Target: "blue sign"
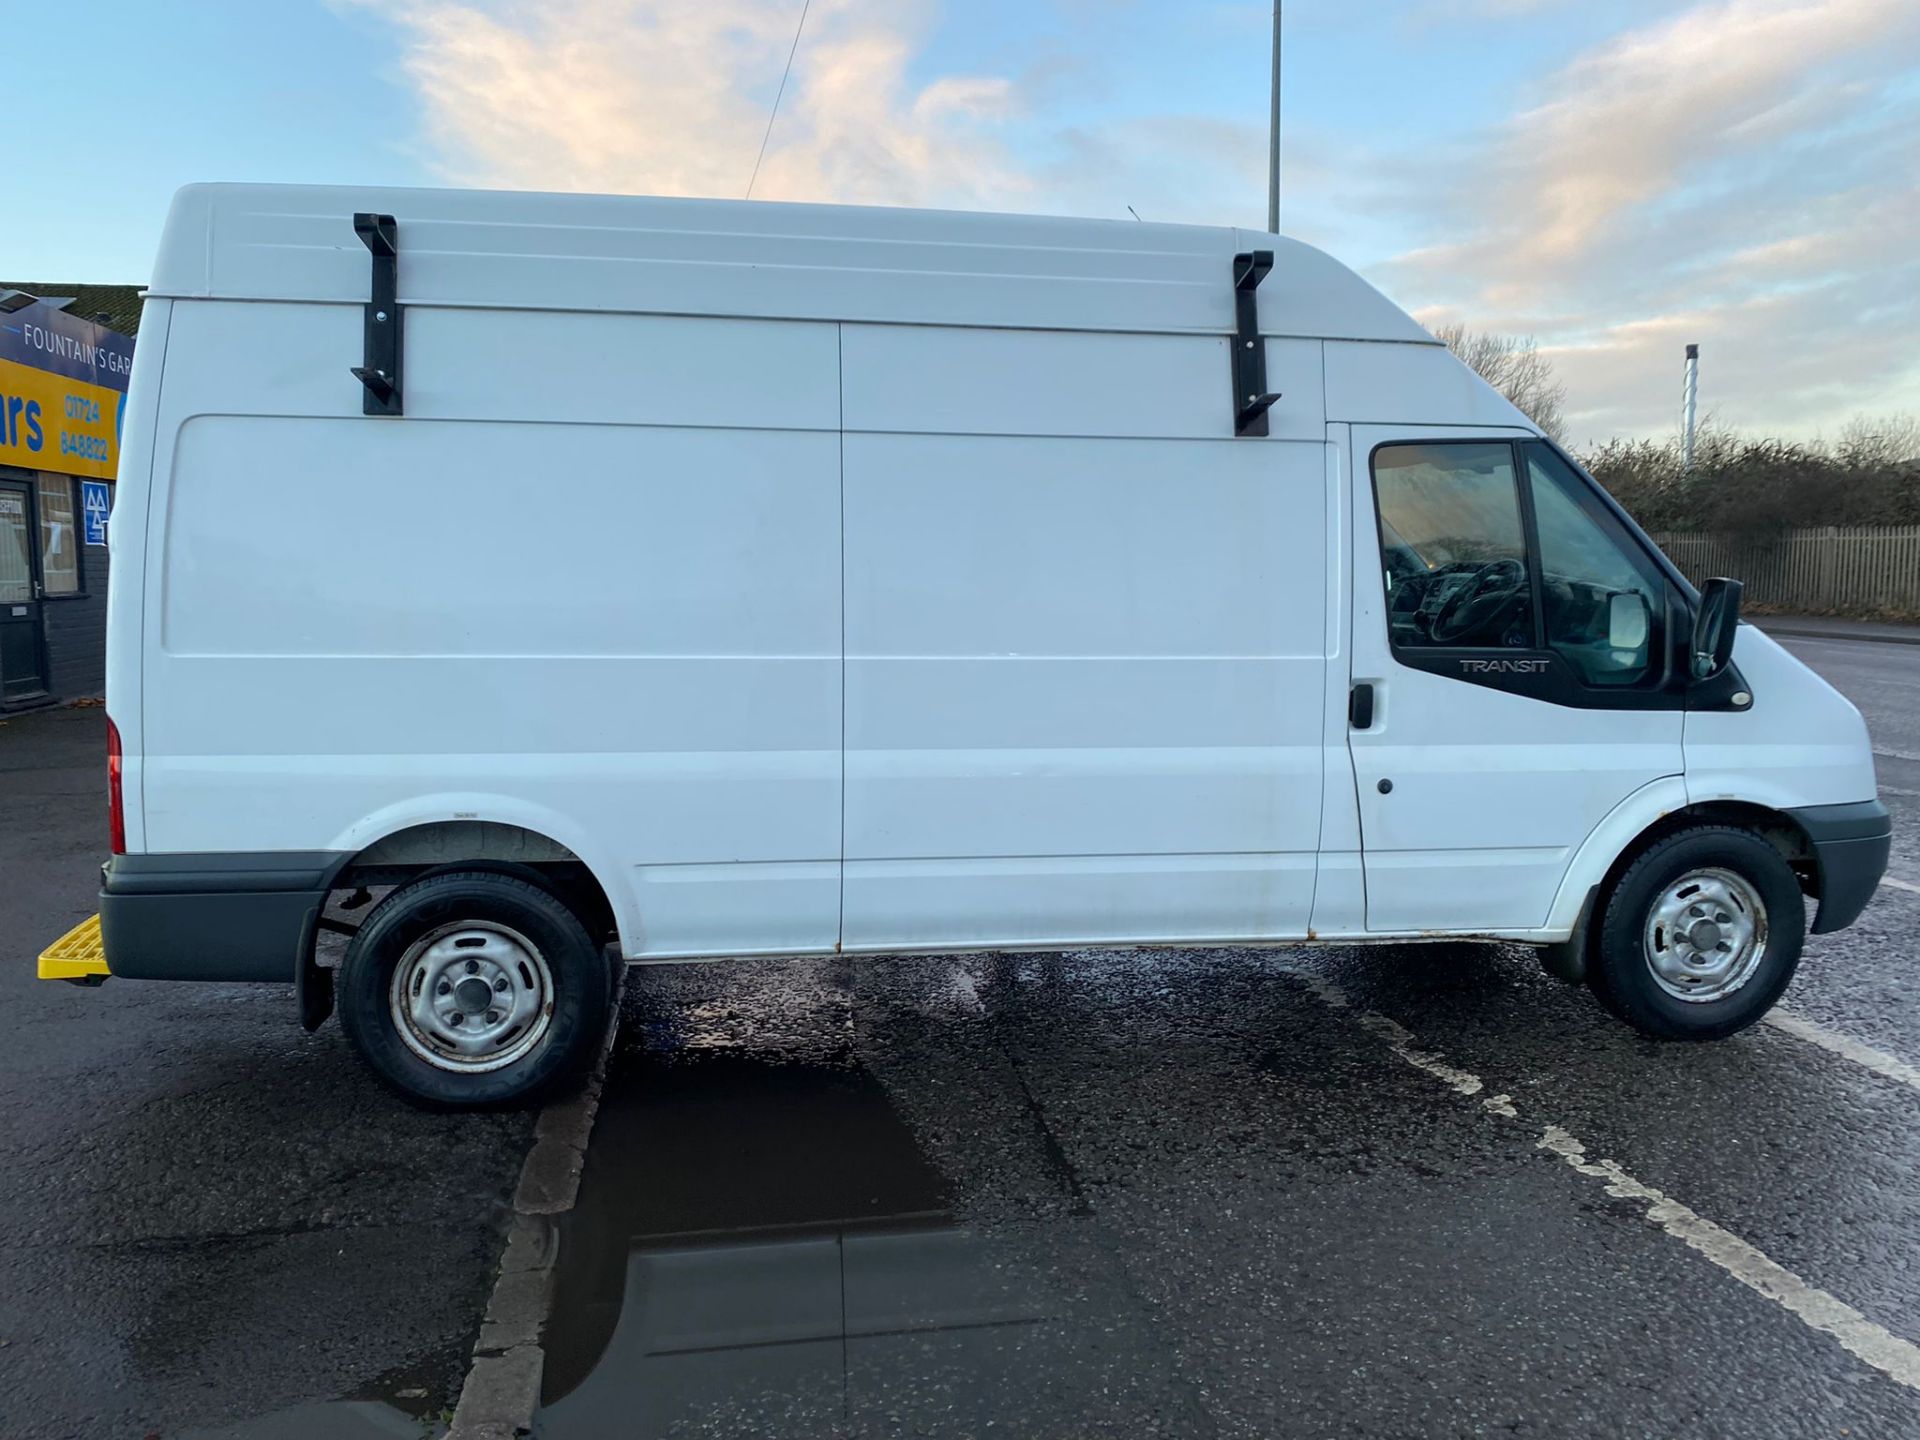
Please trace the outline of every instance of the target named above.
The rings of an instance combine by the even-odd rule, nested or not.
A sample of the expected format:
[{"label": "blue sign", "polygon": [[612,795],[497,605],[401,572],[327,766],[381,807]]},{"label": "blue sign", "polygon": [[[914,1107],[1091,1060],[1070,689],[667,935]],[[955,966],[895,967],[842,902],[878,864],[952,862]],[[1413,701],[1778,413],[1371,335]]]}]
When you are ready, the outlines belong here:
[{"label": "blue sign", "polygon": [[85,545],[104,547],[107,543],[107,530],[111,504],[111,487],[104,481],[82,480],[80,484]]}]

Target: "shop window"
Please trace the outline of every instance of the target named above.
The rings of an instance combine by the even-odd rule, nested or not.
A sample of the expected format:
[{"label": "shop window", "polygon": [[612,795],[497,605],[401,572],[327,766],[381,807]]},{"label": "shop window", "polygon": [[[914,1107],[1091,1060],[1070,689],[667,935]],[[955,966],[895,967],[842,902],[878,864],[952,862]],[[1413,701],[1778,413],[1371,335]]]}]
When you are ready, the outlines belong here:
[{"label": "shop window", "polygon": [[73,595],[80,592],[80,535],[78,530],[74,483],[71,477],[42,473],[37,476],[41,538],[42,582],[44,594],[48,596]]}]

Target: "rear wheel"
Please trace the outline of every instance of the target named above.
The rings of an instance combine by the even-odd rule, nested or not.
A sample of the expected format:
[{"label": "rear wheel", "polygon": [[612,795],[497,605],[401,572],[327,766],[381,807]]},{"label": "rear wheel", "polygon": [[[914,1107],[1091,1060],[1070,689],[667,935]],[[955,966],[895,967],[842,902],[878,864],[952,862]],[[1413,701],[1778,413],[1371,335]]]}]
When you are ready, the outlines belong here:
[{"label": "rear wheel", "polygon": [[384,1081],[414,1101],[437,1107],[500,1105],[528,1101],[578,1079],[589,1064],[608,1023],[608,966],[577,916],[549,890],[516,876],[485,871],[442,872],[397,888],[382,901],[355,936],[340,970],[338,1003],[342,1025],[355,1046]]},{"label": "rear wheel", "polygon": [[1723,1038],[1756,1022],[1772,1007],[1794,975],[1804,940],[1805,914],[1800,887],[1787,861],[1762,837],[1730,827],[1699,827],[1678,832],[1654,843],[1625,869],[1604,901],[1588,981],[1607,1009],[1642,1033],[1656,1038],[1700,1040]]}]

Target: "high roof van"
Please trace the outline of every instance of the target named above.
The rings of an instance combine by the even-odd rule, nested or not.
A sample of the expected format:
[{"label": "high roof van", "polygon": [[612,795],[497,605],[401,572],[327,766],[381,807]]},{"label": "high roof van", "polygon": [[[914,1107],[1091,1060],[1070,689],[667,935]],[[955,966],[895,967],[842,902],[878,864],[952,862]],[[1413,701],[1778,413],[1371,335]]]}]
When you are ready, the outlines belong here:
[{"label": "high roof van", "polygon": [[[408,1096],[443,1105],[518,1101],[577,1075],[605,1027],[612,964],[811,954],[1471,938],[1522,943],[1648,1036],[1711,1039],[1754,1023],[1788,986],[1806,933],[1855,919],[1885,868],[1890,834],[1862,718],[1845,699],[1738,615],[1738,585],[1692,586],[1578,464],[1391,302],[1322,252],[1279,236],[1219,228],[822,206],[421,190],[210,185],[175,197],[141,319],[113,525],[109,647],[113,840],[100,899],[105,973],[147,979],[291,982],[309,1027],[333,1009],[377,1073]],[[349,934],[338,968],[315,958],[322,930]]]}]

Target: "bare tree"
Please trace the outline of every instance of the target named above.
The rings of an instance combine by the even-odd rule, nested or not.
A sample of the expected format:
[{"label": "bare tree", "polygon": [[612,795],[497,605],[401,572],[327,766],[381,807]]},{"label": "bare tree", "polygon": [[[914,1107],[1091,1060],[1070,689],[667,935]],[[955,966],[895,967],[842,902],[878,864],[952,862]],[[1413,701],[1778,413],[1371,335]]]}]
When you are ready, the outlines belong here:
[{"label": "bare tree", "polygon": [[1542,431],[1557,441],[1562,439],[1563,407],[1566,397],[1566,387],[1556,379],[1550,362],[1539,351],[1534,339],[1471,330],[1461,323],[1442,326],[1433,332],[1450,350],[1538,425]]},{"label": "bare tree", "polygon": [[1920,418],[1903,412],[1885,415],[1856,415],[1841,428],[1834,450],[1844,462],[1857,466],[1897,466],[1920,461]]}]

